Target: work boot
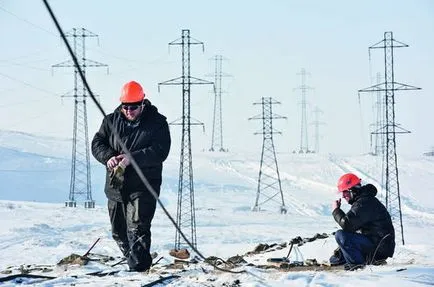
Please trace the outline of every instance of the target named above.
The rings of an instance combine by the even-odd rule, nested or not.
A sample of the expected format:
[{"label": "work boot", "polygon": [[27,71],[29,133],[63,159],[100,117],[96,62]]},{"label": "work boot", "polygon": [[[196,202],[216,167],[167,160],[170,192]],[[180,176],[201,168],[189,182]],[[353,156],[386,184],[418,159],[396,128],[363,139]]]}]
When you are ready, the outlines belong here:
[{"label": "work boot", "polygon": [[354,271],[360,269],[362,269],[366,266],[363,264],[359,264],[345,263],[344,265],[344,269],[347,271]]},{"label": "work boot", "polygon": [[339,247],[336,249],[335,249],[333,254],[330,258],[329,261],[332,266],[336,266],[345,264],[346,263],[345,258],[344,258],[342,253]]}]

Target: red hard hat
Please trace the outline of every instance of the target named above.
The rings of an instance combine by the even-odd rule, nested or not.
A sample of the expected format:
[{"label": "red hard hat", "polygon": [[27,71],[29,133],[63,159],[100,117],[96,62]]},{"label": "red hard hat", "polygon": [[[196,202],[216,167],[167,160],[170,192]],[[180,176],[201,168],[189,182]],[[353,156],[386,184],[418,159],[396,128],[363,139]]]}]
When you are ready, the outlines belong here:
[{"label": "red hard hat", "polygon": [[134,81],[130,81],[123,86],[121,93],[120,101],[123,103],[134,103],[143,101],[145,95],[144,94],[142,86],[138,83]]},{"label": "red hard hat", "polygon": [[348,173],[343,175],[339,178],[337,186],[339,192],[344,192],[342,191],[348,190],[357,185],[361,183],[361,179],[355,175],[351,173]]}]

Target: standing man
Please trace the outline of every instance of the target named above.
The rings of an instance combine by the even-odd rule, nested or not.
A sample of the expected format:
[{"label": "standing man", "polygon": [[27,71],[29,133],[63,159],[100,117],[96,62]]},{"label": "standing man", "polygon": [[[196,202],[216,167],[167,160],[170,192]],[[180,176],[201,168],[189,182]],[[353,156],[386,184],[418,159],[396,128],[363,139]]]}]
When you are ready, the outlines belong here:
[{"label": "standing man", "polygon": [[352,270],[360,265],[370,264],[393,256],[395,247],[395,234],[390,215],[384,205],[376,198],[377,190],[373,184],[361,185],[361,179],[352,173],[347,173],[340,177],[338,184],[338,191],[351,207],[349,211],[345,214],[340,208],[341,204],[341,199],[334,201],[332,206],[334,219],[339,224],[342,229],[336,232],[335,238],[340,248],[330,259],[330,263],[336,265],[345,264],[345,270]]},{"label": "standing man", "polygon": [[[165,117],[159,113],[156,107],[147,100],[140,84],[132,80],[123,86],[120,99],[121,105],[110,114],[105,117],[99,130],[95,135],[92,141],[92,155],[105,166],[107,171],[106,176],[105,191],[108,201],[108,208],[111,224],[113,238],[126,258],[131,271],[144,271],[150,268],[152,261],[150,253],[151,239],[151,224],[156,208],[156,200],[139,177],[130,162],[130,158],[123,153],[121,146],[115,139],[115,131],[126,147],[155,192],[159,196],[162,179],[162,165],[169,153],[171,142],[169,128]],[[112,123],[114,130],[111,130],[108,121]]]}]

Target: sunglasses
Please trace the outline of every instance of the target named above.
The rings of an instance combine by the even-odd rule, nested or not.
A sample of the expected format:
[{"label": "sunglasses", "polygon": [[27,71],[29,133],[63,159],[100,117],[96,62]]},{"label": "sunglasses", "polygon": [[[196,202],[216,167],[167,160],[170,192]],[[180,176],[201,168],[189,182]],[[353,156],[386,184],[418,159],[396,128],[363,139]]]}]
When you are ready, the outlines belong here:
[{"label": "sunglasses", "polygon": [[122,105],[122,109],[131,111],[135,111],[136,110],[140,107],[142,106],[140,105]]}]

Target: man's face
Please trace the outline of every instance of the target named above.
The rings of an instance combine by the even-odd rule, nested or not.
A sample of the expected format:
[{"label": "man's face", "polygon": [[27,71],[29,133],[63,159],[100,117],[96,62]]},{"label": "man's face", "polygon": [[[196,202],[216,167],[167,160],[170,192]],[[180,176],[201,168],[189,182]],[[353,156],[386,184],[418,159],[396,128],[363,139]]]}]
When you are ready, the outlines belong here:
[{"label": "man's face", "polygon": [[141,113],[143,108],[141,104],[142,103],[136,103],[132,104],[122,104],[121,108],[122,112],[126,118],[127,120],[132,121],[136,120]]},{"label": "man's face", "polygon": [[349,190],[346,190],[342,192],[342,198],[344,198],[347,202],[348,204],[351,199],[351,195]]}]

